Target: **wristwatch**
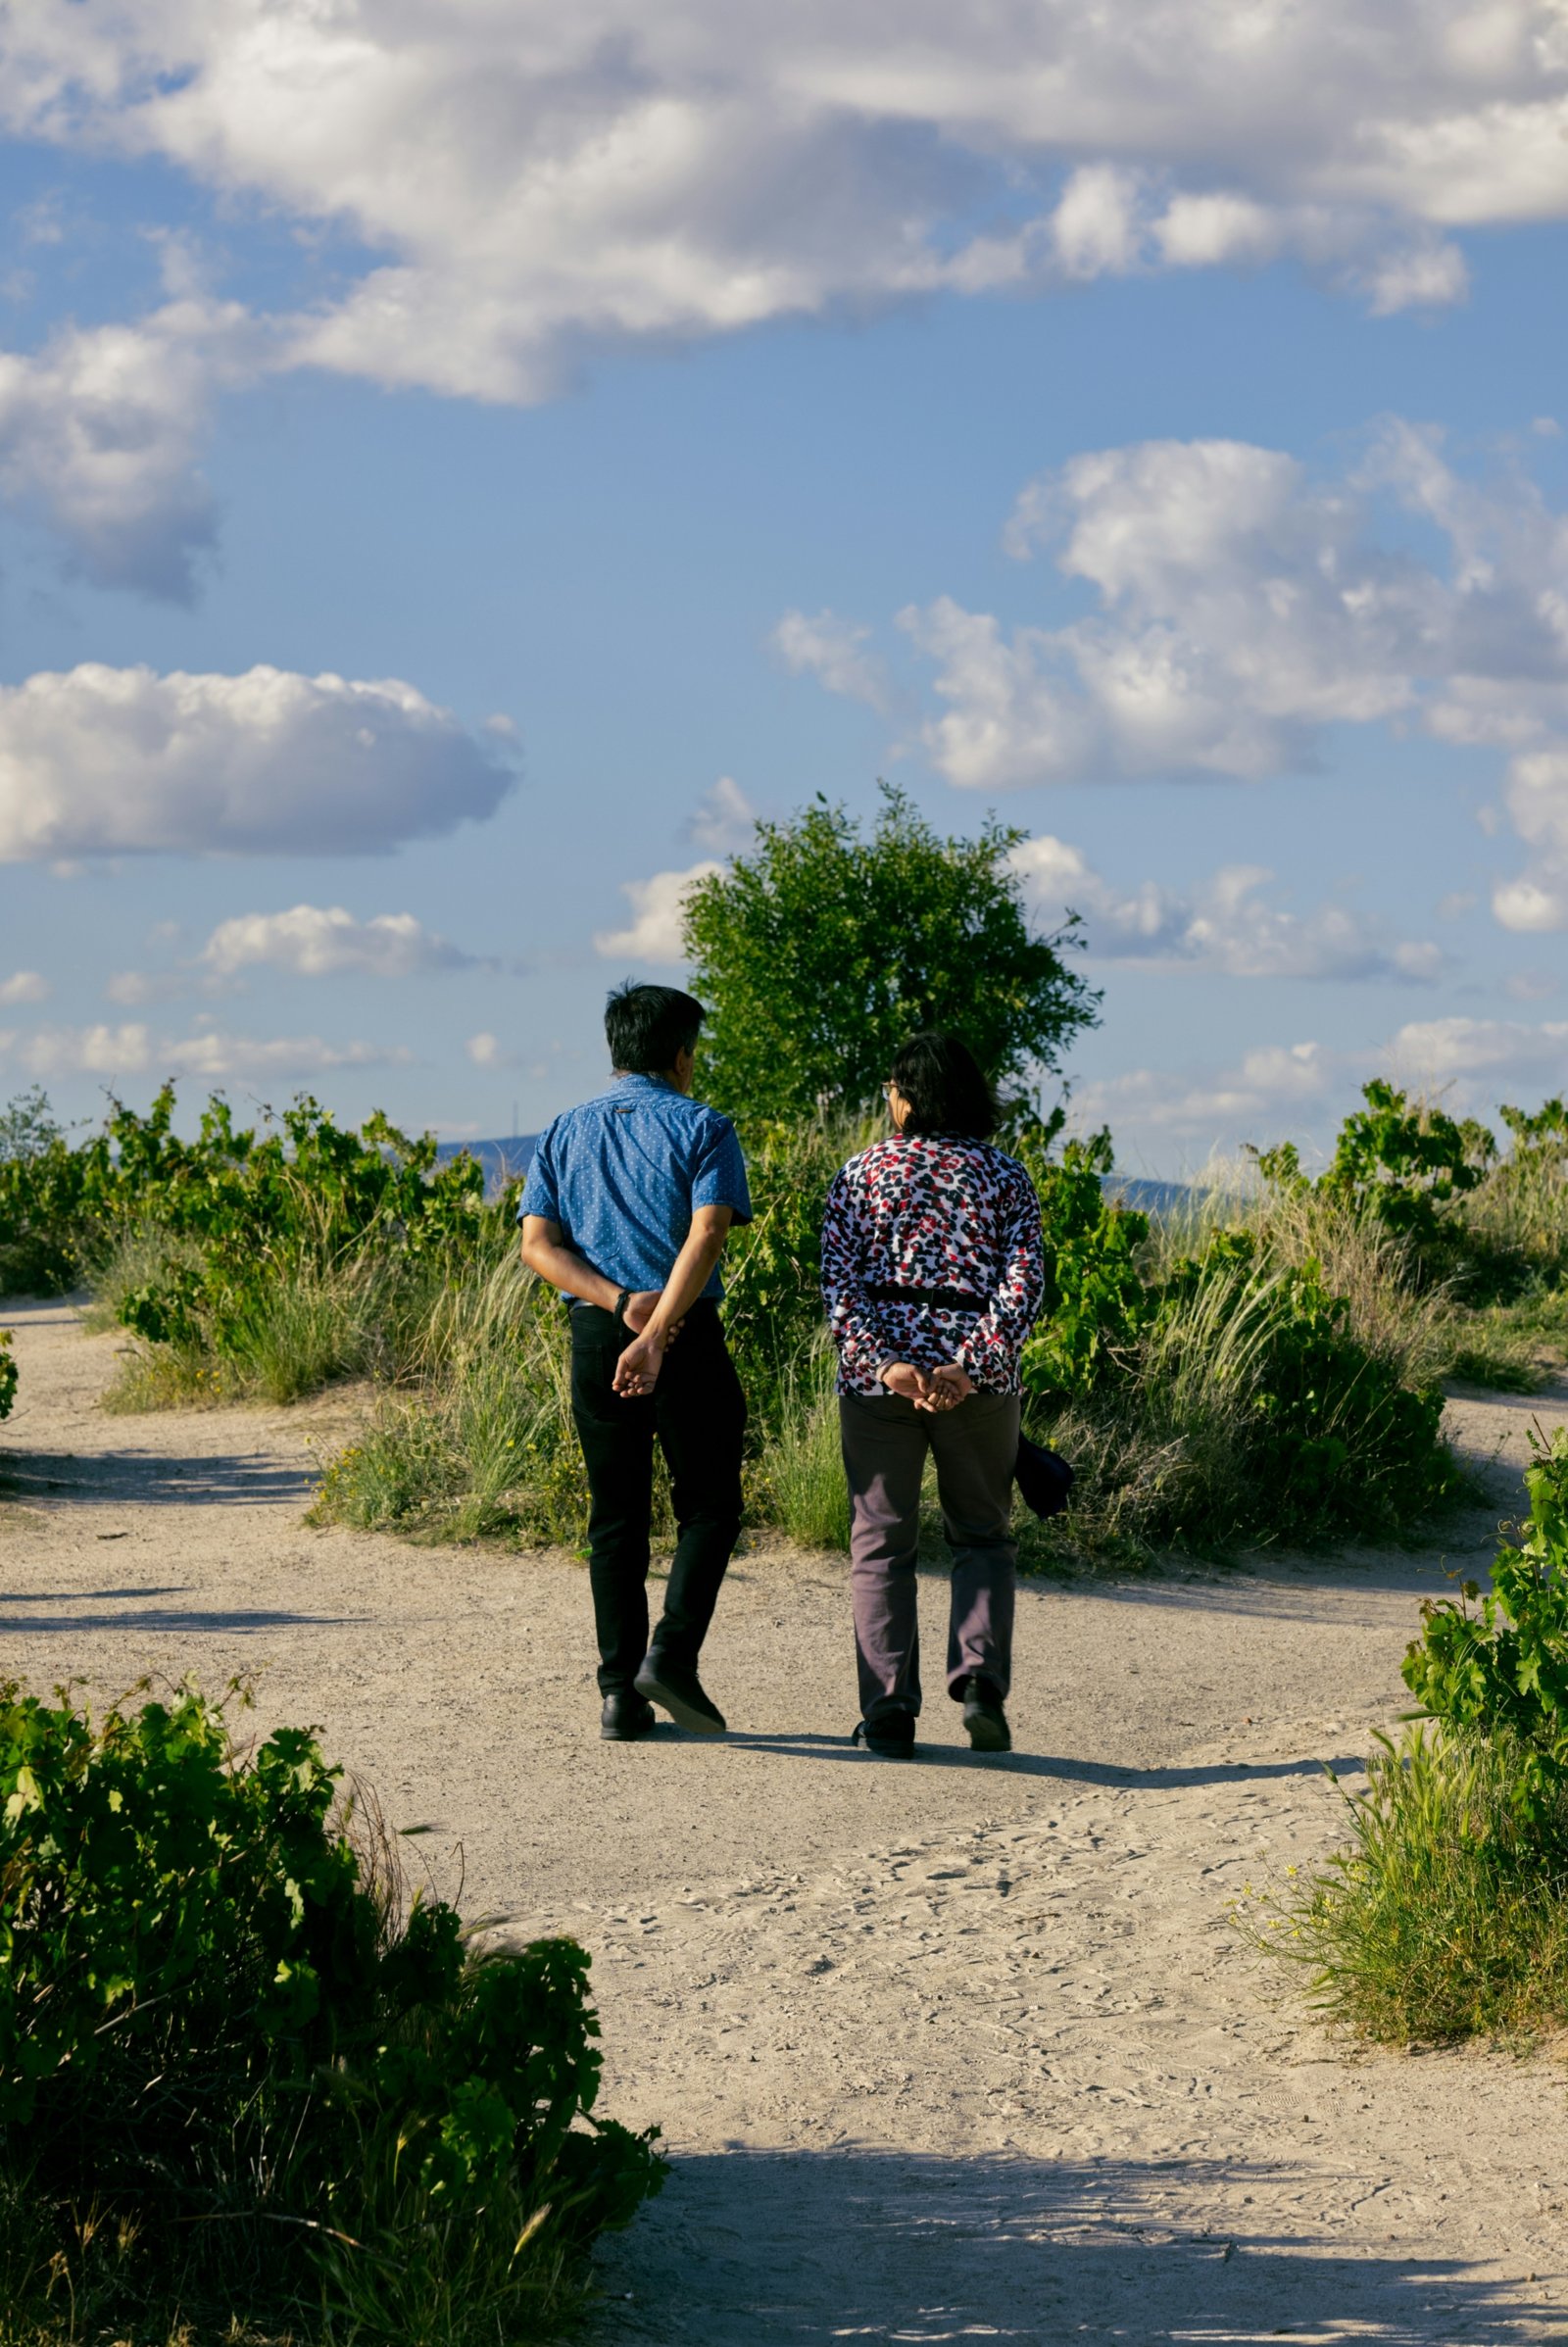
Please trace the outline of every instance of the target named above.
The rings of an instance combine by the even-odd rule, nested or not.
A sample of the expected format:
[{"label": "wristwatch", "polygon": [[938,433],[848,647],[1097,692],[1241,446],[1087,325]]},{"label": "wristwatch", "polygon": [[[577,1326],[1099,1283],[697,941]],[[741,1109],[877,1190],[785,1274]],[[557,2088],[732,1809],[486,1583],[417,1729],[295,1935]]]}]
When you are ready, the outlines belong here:
[{"label": "wristwatch", "polygon": [[617,1296],[613,1311],[613,1318],[624,1327],[626,1306],[633,1292],[628,1288],[622,1288]]}]

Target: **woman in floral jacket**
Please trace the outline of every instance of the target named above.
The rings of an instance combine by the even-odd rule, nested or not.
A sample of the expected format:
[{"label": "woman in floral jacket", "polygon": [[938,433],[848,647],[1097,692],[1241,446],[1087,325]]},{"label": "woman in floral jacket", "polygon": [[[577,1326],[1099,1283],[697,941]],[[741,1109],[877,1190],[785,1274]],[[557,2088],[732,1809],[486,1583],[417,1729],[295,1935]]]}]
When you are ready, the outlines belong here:
[{"label": "woman in floral jacket", "polygon": [[916,1036],[898,1053],[885,1091],[895,1131],[846,1165],[829,1190],[822,1240],[822,1285],[839,1360],[841,1433],[852,1504],[852,1582],[863,1739],[871,1750],[892,1758],[910,1754],[921,1701],[916,1594],[919,1497],[926,1453],[934,1453],[945,1529],[953,1559],[947,1683],[976,1750],[1010,1748],[1004,1704],[1009,1689],[1016,1554],[1009,1522],[1019,1430],[1019,1356],[1039,1309],[1045,1277],[1039,1204],[1025,1168],[991,1143],[997,1103],[971,1052],[957,1037],[930,1031]]}]

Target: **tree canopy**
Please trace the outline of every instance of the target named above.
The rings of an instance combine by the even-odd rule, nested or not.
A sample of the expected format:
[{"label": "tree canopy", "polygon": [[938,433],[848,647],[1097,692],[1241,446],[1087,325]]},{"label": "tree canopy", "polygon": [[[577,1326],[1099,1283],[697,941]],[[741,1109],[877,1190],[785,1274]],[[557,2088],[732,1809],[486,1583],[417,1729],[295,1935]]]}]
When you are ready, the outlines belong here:
[{"label": "tree canopy", "polygon": [[1034,1067],[1054,1070],[1075,1033],[1097,1021],[1099,997],[1063,959],[1076,920],[1050,938],[1032,933],[1009,855],[1029,834],[989,817],[977,837],[941,838],[901,789],[883,784],[881,812],[868,838],[846,808],[818,800],[786,823],[758,823],[755,848],[695,887],[686,905],[684,935],[696,990],[711,1010],[704,1042],[703,1092],[721,1108],[755,1118],[793,1117],[826,1104],[858,1109],[872,1100],[899,1046],[921,1027],[944,1027],[961,1035],[1004,1094],[1025,1085]]}]

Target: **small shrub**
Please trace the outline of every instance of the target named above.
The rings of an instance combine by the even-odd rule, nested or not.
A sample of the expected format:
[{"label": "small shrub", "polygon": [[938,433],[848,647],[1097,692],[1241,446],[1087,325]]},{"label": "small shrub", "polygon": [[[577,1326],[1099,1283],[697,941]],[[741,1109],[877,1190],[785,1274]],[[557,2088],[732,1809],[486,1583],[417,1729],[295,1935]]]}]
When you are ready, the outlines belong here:
[{"label": "small shrub", "polygon": [[34,1286],[57,1289],[91,1273],[141,1348],[143,1372],[132,1372],[130,1397],[177,1398],[220,1367],[230,1390],[286,1401],[339,1376],[380,1366],[421,1312],[433,1266],[464,1253],[481,1217],[483,1174],[466,1156],[438,1163],[434,1136],[409,1137],[376,1113],[358,1132],[340,1129],[317,1101],[304,1095],[260,1129],[239,1128],[220,1094],[211,1097],[194,1143],[172,1132],[173,1088],[165,1086],[144,1117],[117,1103],[101,1131],[73,1149],[53,1126],[28,1125],[36,1145],[0,1157],[0,1270],[20,1265]]},{"label": "small shrub", "polygon": [[1407,1650],[1400,1673],[1422,1706],[1421,1716],[1489,1740],[1502,1739],[1518,1764],[1512,1798],[1521,1818],[1528,1822],[1568,1787],[1568,1429],[1558,1428],[1548,1444],[1533,1435],[1534,1462],[1526,1477],[1531,1510],[1521,1545],[1503,1544],[1494,1566],[1492,1593],[1482,1596],[1476,1584],[1466,1583],[1459,1599],[1426,1603],[1422,1608],[1423,1632]]},{"label": "small shrub", "polygon": [[1314,1999],[1333,2017],[1377,2041],[1446,2040],[1480,2032],[1523,2030],[1568,2023],[1568,1803],[1558,1791],[1531,1829],[1522,1824],[1515,1806],[1517,1760],[1505,1741],[1407,1730],[1398,1743],[1379,1737],[1364,1791],[1350,1801],[1352,1844],[1305,1886],[1305,1898],[1265,1901],[1259,1935],[1265,1944],[1310,1965]]},{"label": "small shrub", "polygon": [[1366,1107],[1345,1120],[1329,1169],[1314,1183],[1303,1173],[1294,1145],[1249,1150],[1274,1201],[1290,1205],[1330,1201],[1403,1244],[1397,1278],[1407,1293],[1440,1285],[1448,1291],[1454,1326],[1449,1372],[1526,1391],[1540,1379],[1524,1328],[1495,1320],[1496,1309],[1519,1305],[1535,1295],[1549,1295],[1568,1275],[1568,1109],[1555,1098],[1532,1114],[1505,1104],[1499,1113],[1512,1141],[1507,1156],[1499,1156],[1494,1134],[1474,1120],[1458,1120],[1379,1079],[1363,1088]]},{"label": "small shrub", "polygon": [[1258,1527],[1266,1524],[1280,1537],[1313,1539],[1350,1530],[1364,1537],[1388,1530],[1408,1530],[1456,1489],[1456,1469],[1440,1433],[1444,1399],[1437,1389],[1404,1386],[1397,1366],[1370,1351],[1349,1330],[1348,1301],[1327,1292],[1315,1260],[1273,1269],[1249,1232],[1221,1232],[1200,1257],[1176,1267],[1164,1285],[1146,1373],[1154,1392],[1197,1379],[1235,1399],[1241,1469]]},{"label": "small shrub", "polygon": [[84,1198],[97,1164],[90,1151],[72,1149],[41,1089],[35,1086],[0,1108],[0,1294],[55,1295],[71,1287],[80,1275]]},{"label": "small shrub", "polygon": [[1439,1209],[1481,1185],[1487,1167],[1496,1154],[1493,1135],[1471,1119],[1458,1123],[1435,1105],[1416,1101],[1382,1078],[1363,1086],[1364,1110],[1352,1113],[1342,1126],[1333,1160],[1321,1183],[1329,1194],[1342,1196],[1389,1229],[1429,1247],[1440,1237]]},{"label": "small shrub", "polygon": [[[1103,1553],[1112,1562],[1176,1541],[1215,1554],[1240,1542],[1403,1536],[1465,1488],[1441,1434],[1442,1400],[1436,1386],[1435,1297],[1412,1299],[1396,1286],[1404,1242],[1369,1227],[1340,1201],[1276,1187],[1245,1222],[1214,1220],[1200,1209],[1167,1230],[1105,1203],[1099,1191],[1109,1166],[1108,1139],[1100,1136],[1087,1151],[1034,1171],[1046,1225],[1051,1297],[1024,1358],[1028,1422],[1081,1468],[1071,1507],[1044,1547]],[[1317,1238],[1349,1294],[1332,1291],[1308,1239]],[[1229,1197],[1221,1209],[1233,1217],[1244,1208]],[[1180,1236],[1198,1251],[1172,1253]]]},{"label": "small shrub", "polygon": [[[63,1696],[51,1706],[10,1685],[0,1692],[0,2196],[13,2251],[28,2221],[54,2265],[118,2303],[99,2307],[106,2322],[139,2295],[275,2321],[320,2310],[366,2335],[448,2347],[495,2339],[523,2315],[544,2323],[569,2293],[570,2262],[601,2226],[623,2223],[663,2175],[653,2140],[592,2118],[600,2066],[584,1951],[564,1939],[474,1956],[452,1906],[419,1898],[404,1913],[393,1868],[368,1869],[337,1799],[338,1782],[307,1731],[279,1730],[246,1759],[234,1754],[223,1713],[193,1690],[94,1722]],[[94,2258],[81,2241],[80,2212],[96,2211]]]},{"label": "small shrub", "polygon": [[1316,1993],[1330,2009],[1375,2038],[1437,2038],[1568,2022],[1568,1431],[1559,1429],[1529,1470],[1530,1515],[1520,1545],[1504,1544],[1494,1566],[1492,1595],[1468,1584],[1458,1600],[1423,1605],[1421,1634],[1408,1648],[1401,1673],[1422,1705],[1397,1744],[1380,1736],[1364,1794],[1351,1801],[1352,1843],[1309,1885],[1305,1903],[1285,1902],[1264,1931],[1314,1965]]},{"label": "small shrub", "polygon": [[1138,1267],[1139,1251],[1149,1235],[1149,1218],[1106,1199],[1102,1178],[1112,1170],[1113,1154],[1108,1131],[1066,1144],[1059,1162],[1047,1159],[1045,1127],[1029,1126],[1016,1135],[1013,1146],[1034,1182],[1041,1207],[1046,1265],[1046,1286],[1038,1327],[1025,1347],[1021,1371],[1028,1391],[1041,1396],[1088,1394],[1107,1368],[1124,1366],[1152,1311],[1152,1298]]},{"label": "small shrub", "polygon": [[[1467,1294],[1477,1302],[1528,1306],[1532,1300],[1550,1297],[1568,1277],[1568,1110],[1561,1099],[1551,1099],[1533,1114],[1506,1104],[1498,1112],[1511,1137],[1507,1155],[1490,1165],[1483,1183],[1464,1201],[1458,1224],[1458,1243],[1468,1262]],[[1561,1303],[1552,1337],[1562,1344]]]}]

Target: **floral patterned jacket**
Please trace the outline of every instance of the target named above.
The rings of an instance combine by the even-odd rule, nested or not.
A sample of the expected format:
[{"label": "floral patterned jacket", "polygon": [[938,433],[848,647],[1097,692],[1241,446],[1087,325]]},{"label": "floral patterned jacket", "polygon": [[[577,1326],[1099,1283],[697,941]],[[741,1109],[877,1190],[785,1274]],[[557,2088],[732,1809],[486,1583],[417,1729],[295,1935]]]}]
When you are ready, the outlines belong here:
[{"label": "floral patterned jacket", "polygon": [[[982,1389],[1003,1394],[1019,1392],[1019,1356],[1038,1313],[1044,1290],[1044,1255],[1039,1203],[1027,1173],[1017,1161],[993,1145],[961,1137],[895,1135],[858,1154],[837,1176],[828,1193],[821,1246],[822,1289],[839,1359],[839,1393],[881,1394],[880,1369],[898,1359],[927,1368],[956,1360]],[[942,1293],[941,1304],[888,1297],[890,1288]],[[948,1298],[973,1297],[967,1309]]]}]

